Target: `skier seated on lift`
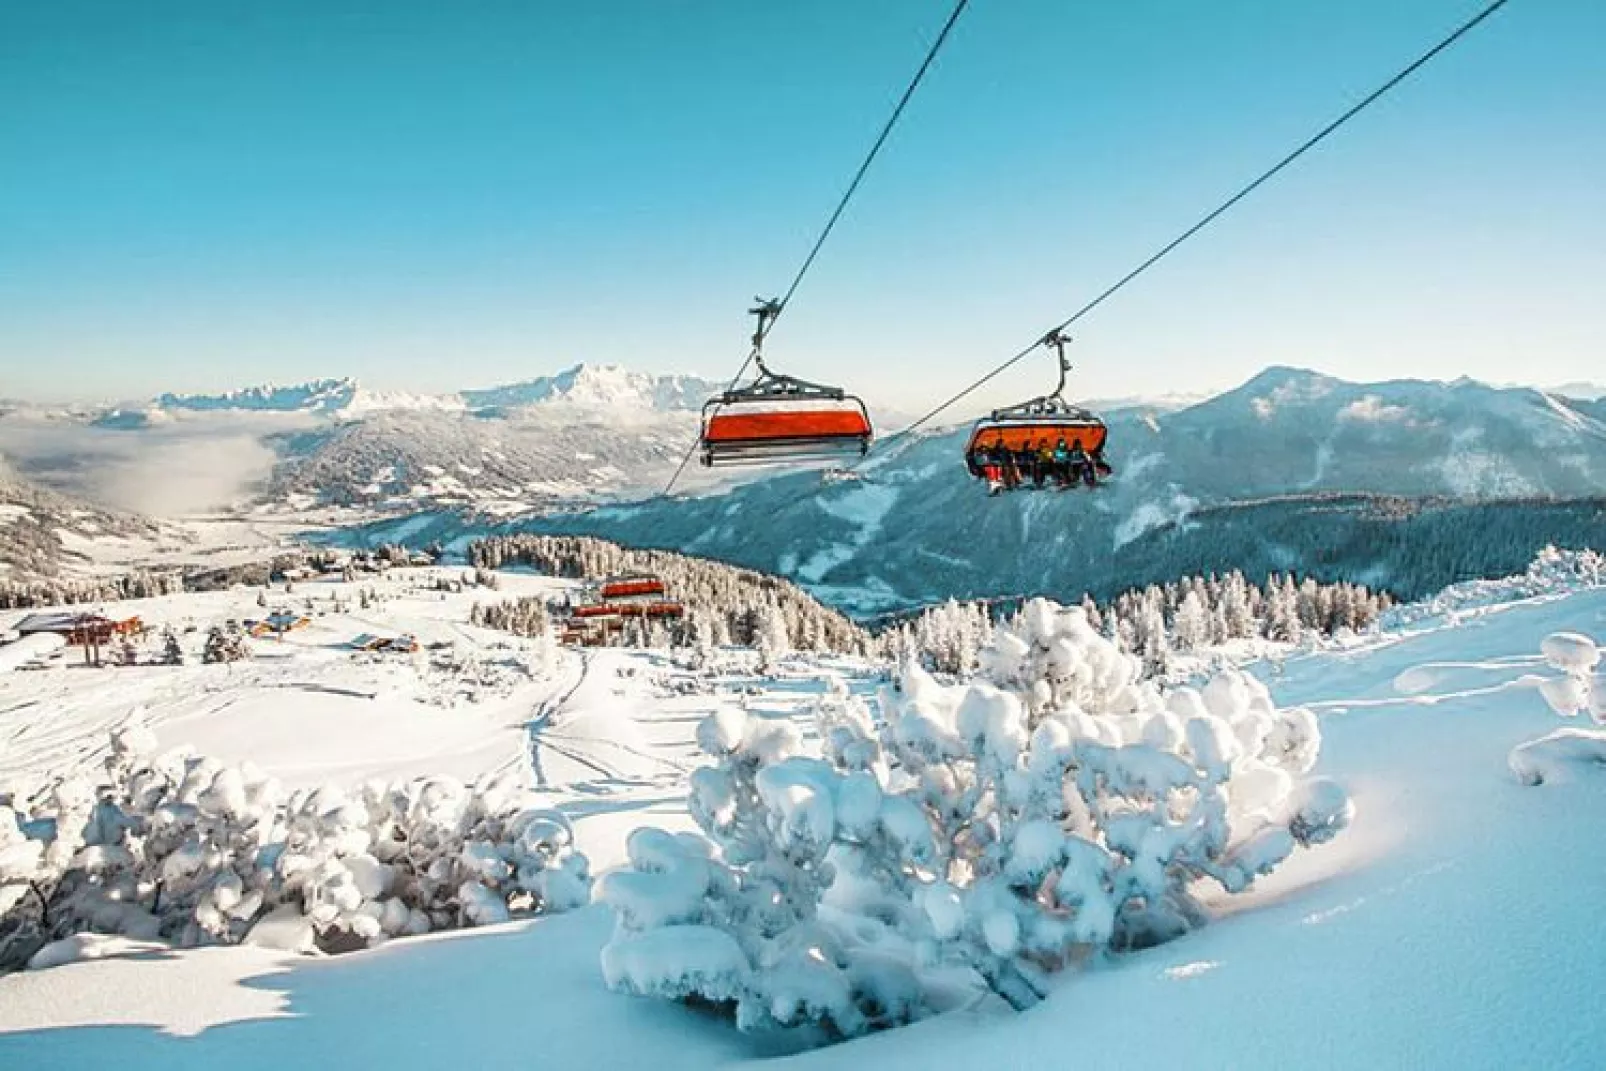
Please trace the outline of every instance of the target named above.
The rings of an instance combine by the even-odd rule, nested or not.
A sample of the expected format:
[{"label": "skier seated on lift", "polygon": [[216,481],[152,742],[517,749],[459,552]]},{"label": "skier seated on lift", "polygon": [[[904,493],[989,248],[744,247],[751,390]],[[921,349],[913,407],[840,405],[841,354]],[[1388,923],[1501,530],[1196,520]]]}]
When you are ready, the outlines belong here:
[{"label": "skier seated on lift", "polygon": [[1000,488],[1003,476],[1002,471],[1002,459],[999,454],[998,443],[981,443],[975,449],[972,460],[976,472],[986,480],[991,490],[995,492]]},{"label": "skier seated on lift", "polygon": [[1039,441],[1035,454],[1034,484],[1041,489],[1046,479],[1055,473],[1053,449],[1049,445],[1046,437]]},{"label": "skier seated on lift", "polygon": [[1001,434],[995,442],[993,455],[1001,477],[1003,490],[1013,490],[1021,483],[1022,475],[1018,453],[1007,446]]},{"label": "skier seated on lift", "polygon": [[994,493],[1002,487],[1004,452],[1001,435],[991,444],[984,444],[978,447],[977,454],[978,467]]},{"label": "skier seated on lift", "polygon": [[1016,473],[1015,480],[1012,488],[1032,478],[1036,468],[1036,452],[1029,440],[1024,441],[1020,449],[1012,452]]},{"label": "skier seated on lift", "polygon": [[1084,450],[1080,439],[1075,439],[1069,449],[1066,473],[1066,486],[1074,486],[1078,481],[1085,482],[1089,487],[1096,483],[1094,464]]},{"label": "skier seated on lift", "polygon": [[1072,469],[1070,452],[1065,440],[1062,436],[1057,442],[1053,451],[1053,472],[1056,483],[1062,487],[1066,486],[1071,480]]}]

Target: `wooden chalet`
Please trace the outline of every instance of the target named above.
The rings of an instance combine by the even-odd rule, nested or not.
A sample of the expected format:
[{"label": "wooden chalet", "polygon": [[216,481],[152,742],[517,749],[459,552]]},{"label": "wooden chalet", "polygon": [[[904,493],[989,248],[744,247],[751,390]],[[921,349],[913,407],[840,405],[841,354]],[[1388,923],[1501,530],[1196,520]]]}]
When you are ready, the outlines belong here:
[{"label": "wooden chalet", "polygon": [[143,622],[136,615],[121,620],[90,613],[56,612],[29,615],[14,627],[20,637],[48,633],[62,636],[70,646],[100,646],[109,644],[117,638],[137,634],[144,630]]}]

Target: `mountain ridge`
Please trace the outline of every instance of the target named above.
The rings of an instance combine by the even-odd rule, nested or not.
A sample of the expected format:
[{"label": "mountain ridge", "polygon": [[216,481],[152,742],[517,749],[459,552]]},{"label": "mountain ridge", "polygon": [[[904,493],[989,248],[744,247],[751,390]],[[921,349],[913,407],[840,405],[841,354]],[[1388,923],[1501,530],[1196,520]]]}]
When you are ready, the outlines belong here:
[{"label": "mountain ridge", "polygon": [[[595,535],[632,545],[657,546],[731,561],[795,579],[826,599],[862,612],[917,604],[958,594],[999,594],[1073,585],[1075,575],[1101,575],[1155,531],[1185,532],[1202,512],[1236,503],[1301,496],[1309,499],[1308,532],[1283,552],[1288,567],[1303,566],[1298,544],[1320,545],[1321,496],[1352,494],[1393,499],[1479,502],[1592,499],[1606,493],[1606,405],[1571,401],[1531,388],[1503,389],[1468,380],[1445,383],[1417,379],[1357,384],[1290,366],[1276,366],[1203,403],[1166,413],[1140,407],[1106,412],[1115,480],[1099,490],[1022,492],[990,498],[962,465],[966,426],[927,430],[874,451],[853,478],[822,483],[813,473],[786,473],[711,493],[598,506],[592,510],[521,520],[515,527],[533,531]],[[447,542],[473,525],[430,524],[431,538]],[[1600,526],[1596,513],[1577,523]]]},{"label": "mountain ridge", "polygon": [[220,412],[233,410],[357,414],[403,409],[427,409],[448,411],[521,409],[544,404],[560,404],[605,409],[621,406],[658,411],[689,411],[699,409],[707,397],[721,389],[719,384],[686,374],[640,372],[617,365],[580,362],[553,374],[511,383],[439,393],[418,393],[370,390],[353,377],[317,379],[291,385],[259,384],[213,394],[162,393],[150,403],[150,408],[162,411]]}]

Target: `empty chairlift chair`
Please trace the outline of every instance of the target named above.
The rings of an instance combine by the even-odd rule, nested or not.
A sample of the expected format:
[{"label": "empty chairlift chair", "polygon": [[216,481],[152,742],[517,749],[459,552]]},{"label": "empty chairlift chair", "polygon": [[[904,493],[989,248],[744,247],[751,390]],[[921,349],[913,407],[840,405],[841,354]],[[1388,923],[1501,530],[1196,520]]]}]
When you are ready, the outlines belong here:
[{"label": "empty chairlift chair", "polygon": [[760,376],[748,386],[728,389],[704,405],[700,441],[701,462],[706,466],[751,465],[823,460],[833,461],[864,456],[874,435],[864,403],[838,387],[820,385],[769,371],[760,352],[767,323],[779,310],[774,302],[765,302],[752,311],[759,317],[759,328],[754,337],[754,357]]},{"label": "empty chairlift chair", "polygon": [[600,590],[600,595],[603,600],[611,601],[664,595],[666,589],[663,581],[652,575],[630,575],[611,578],[603,583]]}]

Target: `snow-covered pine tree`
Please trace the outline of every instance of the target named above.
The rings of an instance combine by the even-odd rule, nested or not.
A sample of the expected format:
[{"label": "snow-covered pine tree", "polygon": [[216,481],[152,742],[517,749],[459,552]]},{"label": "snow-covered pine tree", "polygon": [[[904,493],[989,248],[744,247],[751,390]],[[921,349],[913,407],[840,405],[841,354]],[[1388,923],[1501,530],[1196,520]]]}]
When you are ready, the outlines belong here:
[{"label": "snow-covered pine tree", "polygon": [[1184,651],[1202,650],[1208,644],[1210,631],[1209,616],[1198,593],[1190,588],[1176,609],[1173,626],[1175,646]]},{"label": "snow-covered pine tree", "polygon": [[202,661],[207,664],[230,663],[243,660],[250,656],[249,648],[242,633],[237,626],[213,626],[208,633],[202,653]]}]

